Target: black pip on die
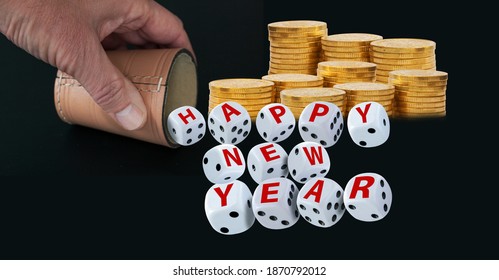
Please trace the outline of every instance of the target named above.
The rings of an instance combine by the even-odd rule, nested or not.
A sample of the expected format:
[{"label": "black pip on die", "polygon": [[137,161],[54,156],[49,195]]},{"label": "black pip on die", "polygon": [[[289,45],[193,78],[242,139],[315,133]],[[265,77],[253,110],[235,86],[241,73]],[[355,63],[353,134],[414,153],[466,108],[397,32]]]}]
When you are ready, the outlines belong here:
[{"label": "black pip on die", "polygon": [[260,183],[266,179],[283,177],[287,177],[289,172],[287,167],[288,161],[288,156],[285,150],[277,143],[265,142],[267,143],[262,143],[255,146],[249,151],[247,159],[247,167],[250,175],[256,183]]},{"label": "black pip on die", "polygon": [[253,225],[255,218],[252,209],[252,194],[246,184],[238,180],[236,180],[229,183],[223,184],[216,184],[211,187],[206,194],[205,199],[205,212],[209,222],[215,231],[220,233],[229,235],[236,234],[246,231]]},{"label": "black pip on die", "polygon": [[344,126],[343,121],[343,117],[339,108],[339,107],[332,103],[328,102],[313,102],[305,107],[299,117],[298,128],[301,138],[305,141],[317,142],[327,148],[333,146],[339,139],[342,133]]},{"label": "black pip on die", "polygon": [[209,181],[216,184],[219,183],[228,183],[241,177],[245,170],[245,162],[244,157],[240,149],[234,145],[228,144],[222,144],[212,148],[208,151],[205,154],[202,161],[204,174]]},{"label": "black pip on die", "polygon": [[317,178],[309,181],[301,188],[297,198],[298,209],[302,217],[311,224],[320,227],[331,227],[339,221],[345,212],[345,206],[343,202],[343,190],[339,184],[332,180],[327,178]]},{"label": "black pip on die", "polygon": [[282,104],[278,103],[272,103],[263,107],[259,112],[256,119],[256,124],[257,130],[262,138],[266,141],[271,142],[280,142],[288,138],[292,133],[294,129],[296,121],[294,116],[290,109],[286,106]]},{"label": "black pip on die", "polygon": [[172,111],[169,115],[167,119],[167,128],[170,135],[177,144],[184,146],[188,146],[198,142],[204,137],[206,129],[206,125],[205,120],[202,114],[195,108],[191,106],[184,106],[176,109]]},{"label": "black pip on die", "polygon": [[[347,212],[360,221],[377,221],[383,219],[388,213],[391,207],[392,195],[388,182],[380,175],[375,173],[363,173],[355,176],[348,182],[344,191],[341,186],[334,181],[325,177],[329,172],[331,164],[327,148],[333,146],[338,140],[344,128],[344,121],[339,108],[335,104],[327,102],[312,102],[301,113],[298,124],[299,133],[304,141],[291,148],[289,154],[277,143],[286,139],[292,134],[296,122],[289,108],[281,104],[275,103],[264,106],[256,117],[256,125],[259,134],[266,142],[253,146],[245,159],[241,151],[236,145],[247,137],[251,129],[251,121],[248,113],[244,107],[235,102],[222,102],[212,110],[208,118],[207,125],[210,132],[218,142],[222,143],[206,152],[202,160],[203,170],[207,179],[214,184],[207,192],[205,198],[205,212],[211,226],[219,233],[229,235],[245,232],[253,225],[255,220],[265,228],[277,230],[289,228],[297,223],[301,217],[312,225],[326,229],[336,224]],[[383,106],[375,102],[365,102],[355,105],[350,112],[346,125],[353,141],[358,145],[364,147],[377,147],[388,140],[390,129],[389,119]],[[182,140],[183,134],[201,133],[204,125],[194,108],[179,108],[172,116],[171,127],[181,132],[177,141],[186,145],[194,141]],[[252,179],[258,184],[252,195],[251,189],[245,183],[238,180],[247,169]],[[304,185],[300,189],[294,182]],[[180,126],[174,126],[175,120]],[[199,131],[195,130],[196,124]]]},{"label": "black pip on die", "polygon": [[299,220],[299,214],[296,203],[299,190],[292,181],[286,178],[272,178],[264,181],[258,185],[254,192],[252,206],[255,217],[261,225],[267,228],[276,230],[288,228],[294,225]]},{"label": "black pip on die", "polygon": [[288,166],[290,174],[295,181],[304,184],[309,180],[318,177],[325,177],[330,168],[330,159],[327,150],[320,144],[313,142],[303,142],[293,147],[288,156]]},{"label": "black pip on die", "polygon": [[390,133],[390,123],[389,118],[385,109],[382,105],[376,102],[365,102],[355,105],[349,112],[347,122],[348,131],[354,143],[362,147],[376,147],[386,142]]},{"label": "black pip on die", "polygon": [[251,128],[251,119],[247,110],[241,105],[232,101],[224,102],[216,106],[210,113],[208,117],[208,123],[209,131],[216,141],[222,144],[226,143],[235,145],[241,142],[249,135]]},{"label": "black pip on die", "polygon": [[349,180],[346,186],[344,194],[344,202],[349,213],[357,220],[369,222],[381,220],[383,218],[387,215],[390,209],[392,201],[392,193],[389,185],[385,178],[378,174],[374,173],[363,173],[355,176]]}]

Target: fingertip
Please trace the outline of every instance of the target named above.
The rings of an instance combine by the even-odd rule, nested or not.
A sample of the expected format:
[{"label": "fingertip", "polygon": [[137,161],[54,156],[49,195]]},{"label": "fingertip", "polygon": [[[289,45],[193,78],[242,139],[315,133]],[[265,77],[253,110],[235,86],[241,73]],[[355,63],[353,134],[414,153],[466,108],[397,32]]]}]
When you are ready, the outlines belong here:
[{"label": "fingertip", "polygon": [[132,103],[126,107],[122,110],[114,114],[115,118],[120,125],[125,129],[130,131],[139,129],[143,127],[146,121],[146,112],[143,111],[136,105]]}]

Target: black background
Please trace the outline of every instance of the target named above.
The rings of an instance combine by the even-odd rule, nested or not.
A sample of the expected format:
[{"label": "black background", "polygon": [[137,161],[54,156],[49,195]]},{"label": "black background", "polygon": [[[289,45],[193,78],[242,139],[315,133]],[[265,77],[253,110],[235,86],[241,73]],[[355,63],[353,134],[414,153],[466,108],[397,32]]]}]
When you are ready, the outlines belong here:
[{"label": "black background", "polygon": [[[417,1],[402,8],[399,2],[359,3],[355,1],[309,1],[292,4],[288,1],[225,0],[205,1],[183,0],[179,1],[159,1],[182,19],[192,41],[198,60],[199,97],[198,108],[206,117],[209,81],[222,78],[241,77],[261,77],[267,73],[269,56],[266,25],[274,21],[300,19],[322,20],[328,23],[329,33],[362,32],[379,34],[386,38],[399,37],[426,38],[437,42],[437,68],[449,73],[447,96],[447,118],[426,120],[392,120],[390,139],[381,147],[366,149],[356,146],[345,131],[337,144],[328,149],[332,163],[328,176],[344,186],[351,177],[362,172],[377,172],[390,182],[394,198],[391,211],[385,219],[375,223],[359,222],[346,213],[338,224],[328,229],[314,227],[302,219],[294,226],[286,230],[274,231],[262,227],[256,222],[248,232],[233,236],[221,235],[212,230],[205,216],[203,207],[205,191],[212,185],[204,176],[201,164],[202,155],[216,143],[209,135],[195,146],[170,149],[82,127],[68,125],[57,118],[52,97],[56,70],[14,46],[4,37],[0,37],[0,176],[0,259],[498,259],[497,205],[493,200],[498,185],[491,168],[497,152],[491,140],[493,128],[480,126],[488,113],[479,111],[480,106],[491,108],[478,92],[472,61],[463,61],[463,51],[472,51],[474,45],[465,43],[458,35],[469,26],[458,13],[449,13],[446,6],[438,7],[429,2]],[[248,138],[239,145],[245,155],[253,145],[262,142],[254,128]],[[296,130],[291,137],[280,144],[288,151],[301,140]],[[256,186],[246,171],[241,179],[253,190]],[[466,10],[456,5],[453,9]]]}]

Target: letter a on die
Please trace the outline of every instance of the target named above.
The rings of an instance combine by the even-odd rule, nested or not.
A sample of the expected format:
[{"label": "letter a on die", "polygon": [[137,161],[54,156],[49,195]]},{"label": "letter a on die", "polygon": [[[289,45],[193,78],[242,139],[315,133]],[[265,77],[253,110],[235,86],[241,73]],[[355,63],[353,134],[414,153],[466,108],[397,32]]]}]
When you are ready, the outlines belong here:
[{"label": "letter a on die", "polygon": [[331,227],[339,221],[345,212],[345,207],[343,201],[343,191],[340,185],[328,178],[315,178],[308,181],[300,190],[297,201],[298,209],[300,213],[307,222],[318,227]]},{"label": "letter a on die", "polygon": [[226,143],[235,145],[240,143],[249,135],[251,128],[251,119],[249,113],[243,106],[236,102],[228,101],[229,102],[224,102],[218,105],[212,110],[208,116],[208,125],[210,133],[214,138],[217,141],[222,144]]}]

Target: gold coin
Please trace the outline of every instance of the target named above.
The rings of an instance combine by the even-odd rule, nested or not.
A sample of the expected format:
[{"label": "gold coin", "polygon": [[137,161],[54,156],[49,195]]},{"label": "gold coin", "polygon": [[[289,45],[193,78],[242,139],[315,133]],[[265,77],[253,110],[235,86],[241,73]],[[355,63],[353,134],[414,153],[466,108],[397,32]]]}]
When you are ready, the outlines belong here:
[{"label": "gold coin", "polygon": [[275,74],[302,74],[315,75],[316,73],[316,69],[301,70],[297,70],[281,69],[269,68],[268,74],[270,75]]},{"label": "gold coin", "polygon": [[387,78],[389,77],[389,73],[393,71],[396,71],[394,70],[388,70],[376,69],[376,75],[379,76],[385,76]]},{"label": "gold coin", "polygon": [[437,67],[435,62],[432,63],[423,64],[407,65],[393,65],[381,64],[377,64],[377,70],[385,71],[402,70],[416,69],[421,70],[432,70]]},{"label": "gold coin", "polygon": [[[297,48],[293,49],[279,48],[271,47],[270,53],[270,57],[275,56],[285,56],[294,58],[297,56],[306,58],[320,56],[321,54],[321,50],[317,48]],[[278,50],[278,52],[277,52],[273,50]]]},{"label": "gold coin", "polygon": [[359,77],[351,76],[326,76],[318,75],[324,78],[324,82],[347,83],[348,82],[371,82],[377,78],[373,75],[369,76],[357,76]]},{"label": "gold coin", "polygon": [[394,85],[397,86],[412,86],[429,87],[440,86],[444,86],[448,85],[446,80],[438,81],[407,81],[388,77],[388,79],[389,83]]},{"label": "gold coin", "polygon": [[376,78],[375,82],[383,83],[388,84],[388,77],[377,75]]},{"label": "gold coin", "polygon": [[376,70],[376,64],[367,62],[351,61],[325,61],[319,63],[318,66],[319,69],[327,71],[340,71],[357,72],[372,71]]},{"label": "gold coin", "polygon": [[[239,104],[241,105],[248,111],[256,111],[260,110],[260,109],[270,103],[266,103],[268,104],[263,104],[247,105]],[[223,102],[216,103],[218,102],[209,102],[209,105],[212,109]]]},{"label": "gold coin", "polygon": [[277,94],[281,92],[283,90],[291,89],[302,88],[321,88],[323,87],[322,84],[316,85],[311,85],[301,84],[303,85],[286,86],[281,86],[275,89]]},{"label": "gold coin", "polygon": [[323,87],[328,88],[333,88],[336,84],[340,84],[341,83],[332,82],[328,82],[324,81],[323,86]]},{"label": "gold coin", "polygon": [[333,78],[356,78],[371,77],[375,77],[376,75],[375,71],[365,72],[349,72],[343,71],[345,72],[337,71],[338,72],[325,71],[318,69],[320,70],[317,70],[318,75],[324,77],[324,78],[328,77]]},{"label": "gold coin", "polygon": [[435,92],[446,91],[446,86],[435,86],[431,87],[425,86],[406,86],[394,85],[397,92],[398,91],[402,91],[413,92],[411,91],[420,92]]},{"label": "gold coin", "polygon": [[321,47],[321,43],[320,42],[316,42],[298,43],[285,43],[273,41],[270,41],[270,46],[273,47],[290,49],[303,48],[319,48]]},{"label": "gold coin", "polygon": [[336,85],[335,88],[343,90],[348,93],[352,92],[362,94],[390,94],[395,92],[395,89],[393,85],[383,83],[371,82],[354,82],[350,83],[345,83]]},{"label": "gold coin", "polygon": [[273,92],[257,93],[250,93],[252,94],[244,93],[238,93],[222,92],[224,93],[216,92],[210,92],[210,97],[212,97],[222,99],[257,99],[270,98],[274,95]]},{"label": "gold coin", "polygon": [[270,50],[271,53],[290,54],[308,54],[317,53],[321,51],[321,48],[319,47],[303,48],[286,48],[272,47],[271,45]]},{"label": "gold coin", "polygon": [[234,78],[232,79],[224,79],[216,80],[209,82],[209,89],[218,91],[223,92],[228,91],[226,92],[240,93],[238,92],[245,93],[254,93],[267,91],[272,90],[274,83],[260,79],[238,78]]},{"label": "gold coin", "polygon": [[390,72],[390,78],[407,81],[447,81],[448,77],[448,73],[442,71],[430,70],[399,70]]},{"label": "gold coin", "polygon": [[432,102],[427,102],[423,103],[419,102],[406,102],[398,100],[397,101],[397,107],[400,108],[407,108],[405,107],[412,108],[436,108],[445,107],[446,103],[446,101]]},{"label": "gold coin", "polygon": [[263,80],[270,81],[279,86],[316,86],[323,82],[323,78],[319,77],[315,75],[299,74],[275,74],[271,75],[266,75],[262,77]]},{"label": "gold coin", "polygon": [[379,58],[373,57],[372,59],[373,63],[383,64],[392,65],[409,65],[424,64],[433,63],[437,60],[435,56],[431,56],[429,57],[424,58],[406,59],[391,59]]},{"label": "gold coin", "polygon": [[324,81],[324,82],[335,83],[342,83],[361,82],[373,82],[376,78],[375,76],[369,77],[324,77],[323,75]]},{"label": "gold coin", "polygon": [[316,69],[317,65],[316,63],[308,64],[282,64],[271,62],[269,62],[270,68],[281,69],[299,70],[306,69]]},{"label": "gold coin", "polygon": [[[347,110],[350,111],[351,111],[353,107],[359,104],[365,102],[369,102],[373,100],[358,100],[360,101],[352,102],[346,105]],[[388,115],[388,111],[392,111],[393,109],[393,105],[383,105],[384,108]],[[372,101],[375,102],[377,101]]]},{"label": "gold coin", "polygon": [[294,60],[297,59],[314,59],[318,61],[319,61],[321,55],[320,52],[312,53],[302,53],[292,54],[294,53],[289,54],[279,53],[275,53],[271,52],[270,55],[271,58],[280,59]]},{"label": "gold coin", "polygon": [[341,34],[336,34],[325,37],[322,41],[323,45],[334,46],[367,46],[373,41],[380,40],[384,38],[379,35],[374,34],[362,33],[343,33]]},{"label": "gold coin", "polygon": [[268,39],[270,41],[284,43],[309,43],[311,42],[316,43],[320,43],[321,41],[321,37],[291,37],[287,38],[277,37],[273,37],[269,36]]},{"label": "gold coin", "polygon": [[435,52],[436,51],[432,50],[427,52],[409,53],[386,53],[374,51],[370,52],[371,56],[371,57],[375,58],[392,59],[414,59],[430,57],[434,57],[435,56]]},{"label": "gold coin", "polygon": [[346,105],[347,109],[348,107],[350,111],[351,109],[351,108],[359,104],[359,103],[368,102],[374,102],[378,103],[383,106],[386,111],[390,110],[391,112],[395,106],[393,105],[393,101],[383,101],[365,100],[359,100],[357,101],[352,101],[347,104]]},{"label": "gold coin", "polygon": [[426,52],[430,51],[435,50],[437,44],[433,41],[424,39],[404,38],[393,38],[391,39],[385,39],[374,41],[370,43],[372,50],[376,52],[395,53],[411,53]]},{"label": "gold coin", "polygon": [[297,107],[287,106],[293,114],[294,115],[299,117],[301,114],[304,108],[302,107]]},{"label": "gold coin", "polygon": [[271,57],[270,58],[270,62],[272,63],[281,64],[292,65],[296,65],[313,64],[315,68],[316,67],[319,60],[315,58],[311,59],[310,58],[304,59],[282,59]]},{"label": "gold coin", "polygon": [[324,102],[329,102],[334,104],[339,107],[341,107],[345,105],[347,103],[343,100],[325,100],[317,98],[318,99],[311,99],[308,101],[300,101],[281,99],[281,101],[282,103],[288,106],[305,107],[310,104],[310,103],[319,101]]},{"label": "gold coin", "polygon": [[342,52],[339,52],[323,51],[324,55],[331,58],[369,58],[370,56],[371,55],[367,52],[349,53]]},{"label": "gold coin", "polygon": [[324,82],[326,82],[338,84],[350,83],[357,82],[375,82],[376,78],[377,77],[359,77],[341,78],[328,78],[324,77]]},{"label": "gold coin", "polygon": [[[254,116],[258,116],[257,115],[259,111],[260,110],[248,110],[246,109],[250,116],[250,117]],[[220,104],[215,105],[213,104],[208,106],[208,113],[209,113],[218,105]]]},{"label": "gold coin", "polygon": [[310,20],[291,20],[289,21],[285,21],[273,22],[267,25],[268,31],[285,32],[314,32],[327,29],[327,24],[326,22]]},{"label": "gold coin", "polygon": [[349,101],[367,100],[374,101],[390,101],[390,102],[394,100],[395,96],[394,94],[386,95],[360,95],[347,93],[347,98],[345,98]]},{"label": "gold coin", "polygon": [[220,103],[227,101],[233,101],[238,103],[242,105],[247,105],[266,104],[271,103],[273,98],[272,97],[268,97],[257,99],[246,99],[226,98],[222,98],[210,95],[209,98],[209,102]]},{"label": "gold coin", "polygon": [[344,58],[332,57],[325,55],[324,56],[324,60],[327,61],[351,61],[366,62],[370,62],[370,58],[369,57],[359,58]]},{"label": "gold coin", "polygon": [[428,103],[432,102],[436,102],[445,101],[446,99],[446,95],[438,96],[430,96],[416,97],[404,95],[400,95],[397,93],[395,98],[397,101],[408,102]]},{"label": "gold coin", "polygon": [[397,111],[399,112],[410,113],[436,113],[445,111],[446,109],[445,105],[440,107],[424,108],[420,108],[402,107],[397,107]]},{"label": "gold coin", "polygon": [[396,95],[398,96],[417,97],[431,97],[446,96],[446,92],[444,91],[426,92],[405,91],[396,91]]},{"label": "gold coin", "polygon": [[298,100],[302,102],[307,101],[315,100],[319,98],[323,99],[324,98],[338,98],[346,95],[345,91],[331,88],[297,88],[295,89],[289,89],[281,91],[280,94],[281,99],[294,100]]},{"label": "gold coin", "polygon": [[369,46],[355,47],[344,47],[332,46],[328,46],[323,44],[322,46],[322,50],[334,52],[345,53],[368,53],[370,52],[370,48]]},{"label": "gold coin", "polygon": [[269,30],[268,35],[272,37],[292,38],[299,37],[318,37],[323,38],[321,37],[327,36],[328,29],[324,29],[324,30],[313,31],[309,32],[290,32],[270,31]]}]

